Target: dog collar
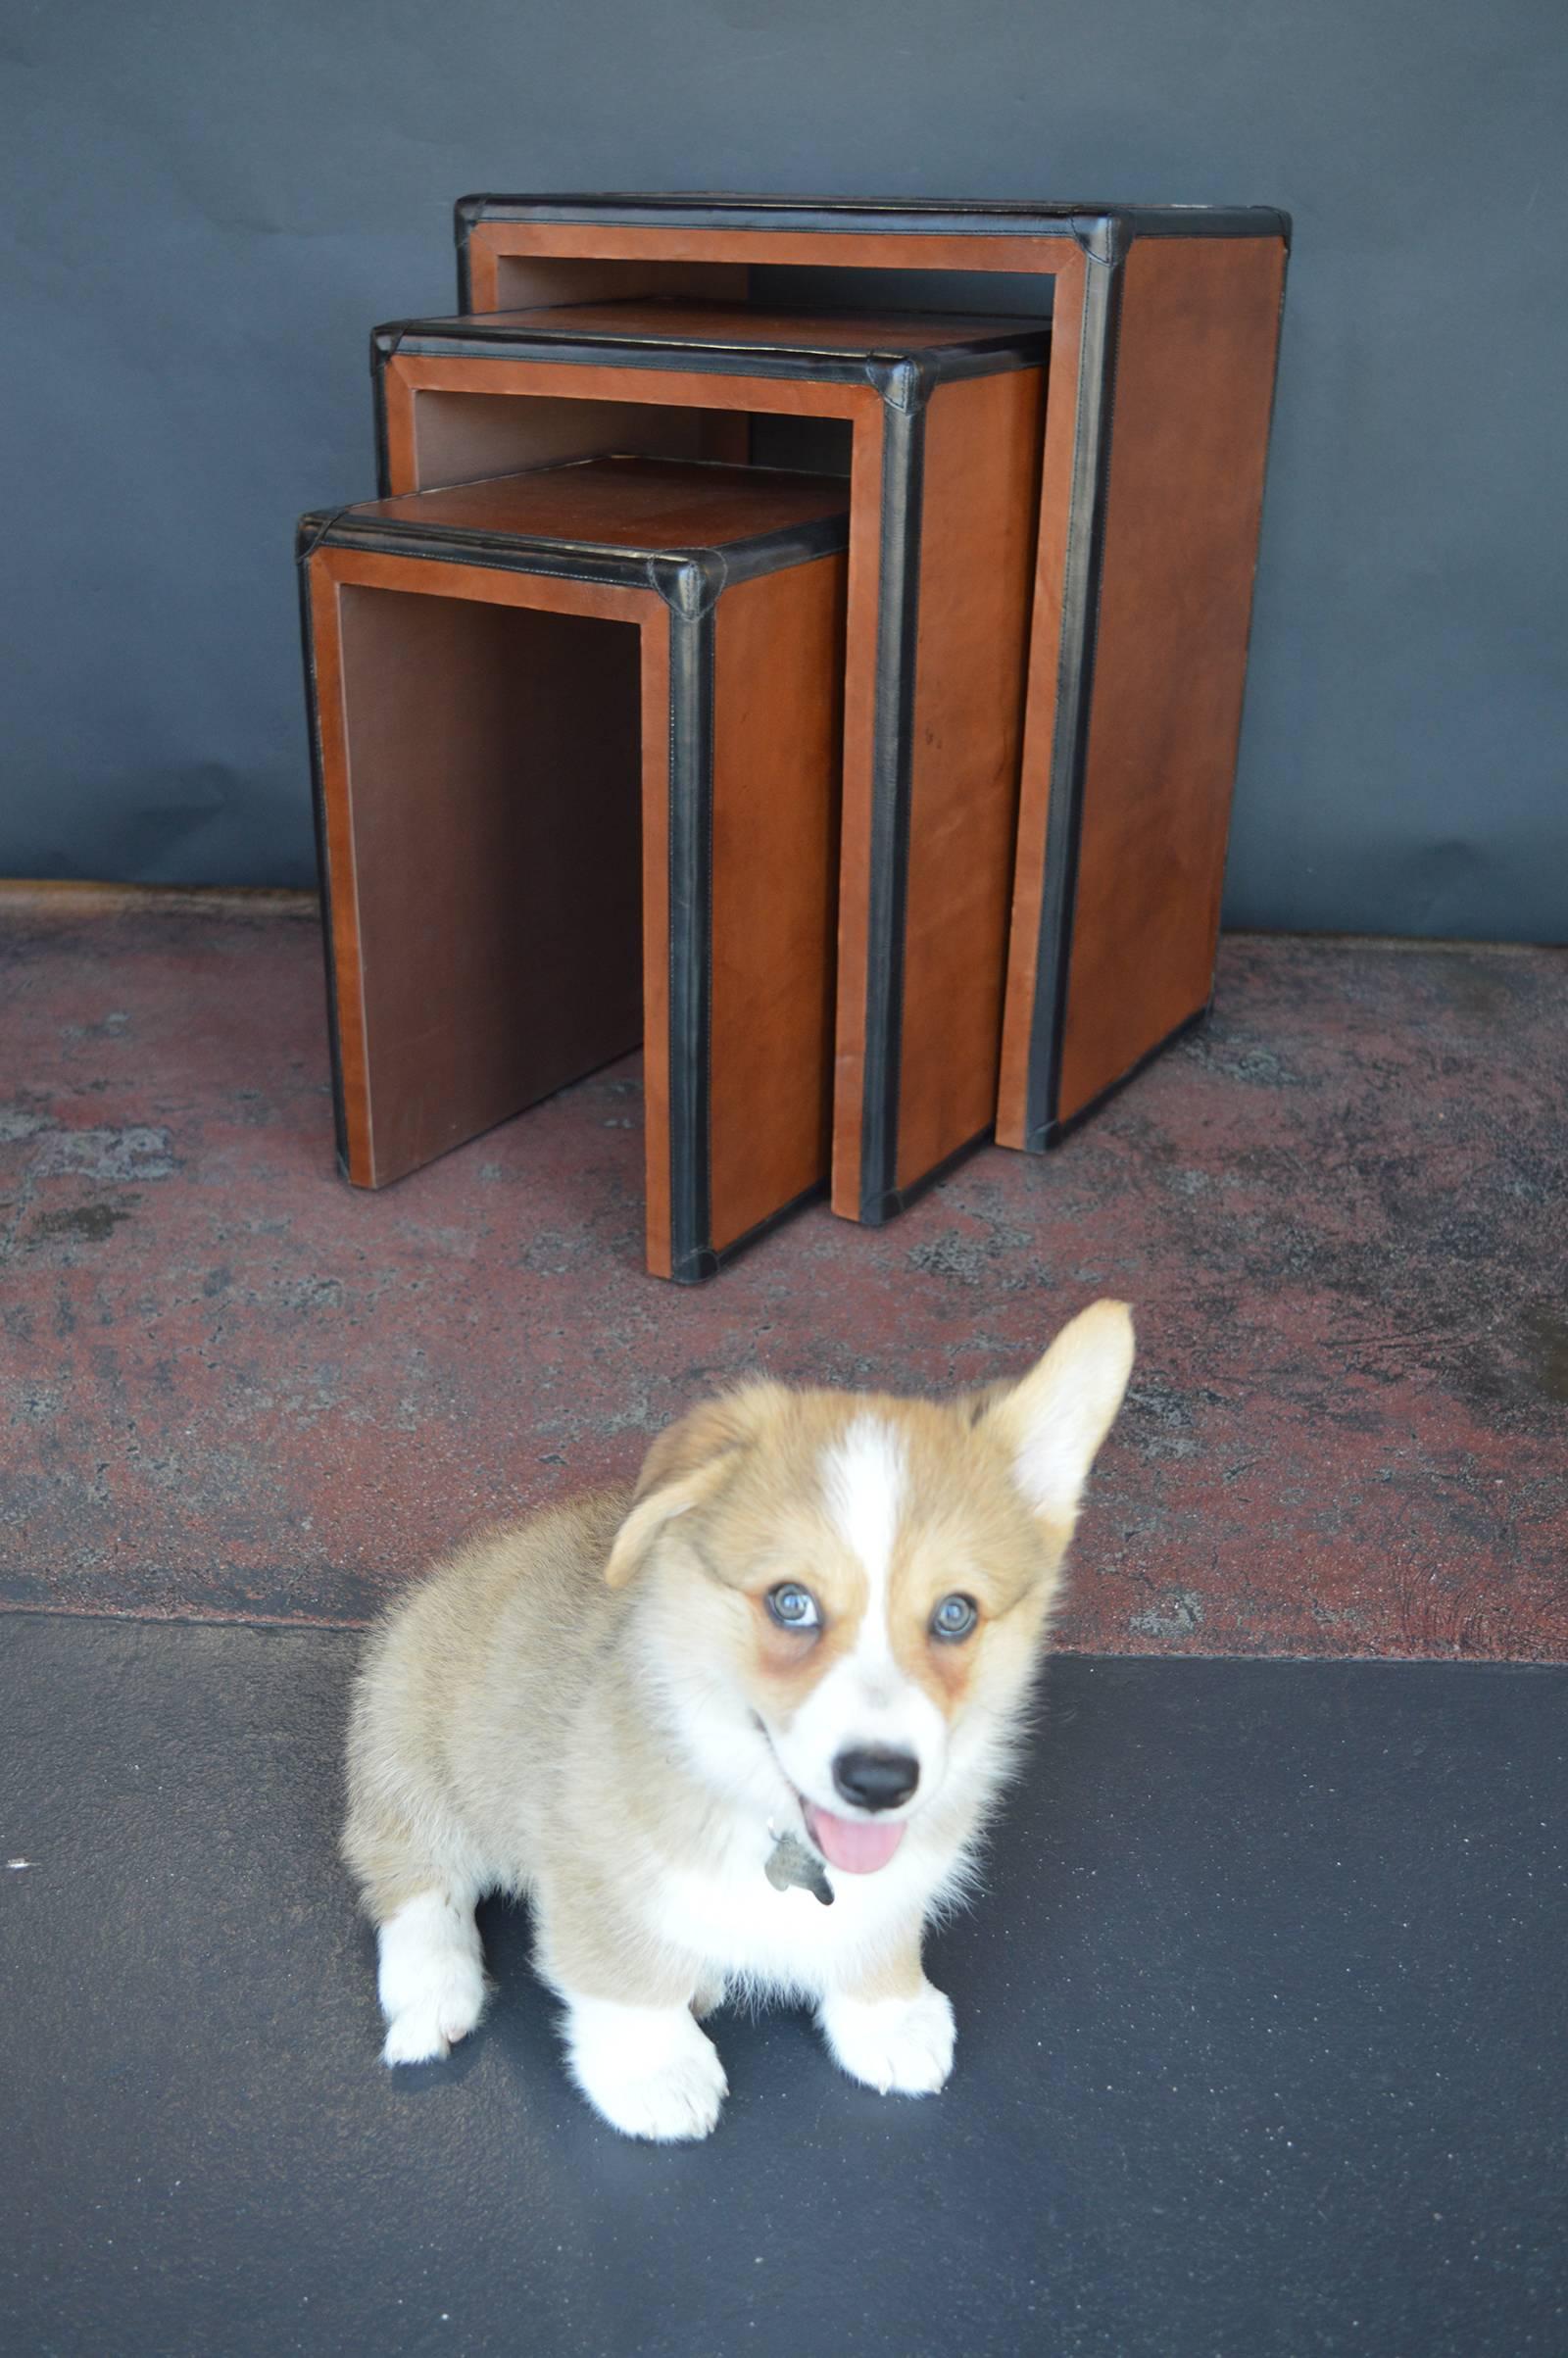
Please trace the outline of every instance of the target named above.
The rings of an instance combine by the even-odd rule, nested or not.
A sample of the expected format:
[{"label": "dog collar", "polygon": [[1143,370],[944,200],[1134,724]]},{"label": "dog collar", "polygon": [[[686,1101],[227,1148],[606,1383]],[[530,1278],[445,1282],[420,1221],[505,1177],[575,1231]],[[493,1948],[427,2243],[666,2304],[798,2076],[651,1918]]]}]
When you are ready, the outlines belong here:
[{"label": "dog collar", "polygon": [[822,1905],[832,1904],[835,1896],[819,1857],[794,1833],[785,1833],[779,1837],[765,1864],[767,1881],[777,1891],[799,1888],[809,1891]]}]

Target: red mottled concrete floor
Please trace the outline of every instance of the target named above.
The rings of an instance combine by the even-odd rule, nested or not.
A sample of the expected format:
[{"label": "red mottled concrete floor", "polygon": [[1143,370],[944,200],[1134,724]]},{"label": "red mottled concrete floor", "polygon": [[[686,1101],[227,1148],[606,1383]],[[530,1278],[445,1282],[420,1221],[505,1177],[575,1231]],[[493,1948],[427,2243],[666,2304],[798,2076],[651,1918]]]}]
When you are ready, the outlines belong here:
[{"label": "red mottled concrete floor", "polygon": [[1102,1292],[1135,1303],[1143,1347],[1130,1404],[1105,1452],[1081,1531],[1063,1643],[1082,1650],[1568,1658],[1568,953],[1237,937],[1224,946],[1216,1014],[1050,1158],[982,1153],[898,1223],[871,1234],[811,1210],[705,1290],[662,1287],[640,1270],[640,1101],[636,1062],[591,1080],[378,1198],[351,1193],[334,1175],[318,935],[305,900],[14,888],[0,895],[0,1302],[8,1469],[0,1603],[138,1615],[352,1622],[467,1527],[633,1469],[649,1436],[703,1390],[740,1373],[933,1391],[1022,1366],[1066,1315]]}]

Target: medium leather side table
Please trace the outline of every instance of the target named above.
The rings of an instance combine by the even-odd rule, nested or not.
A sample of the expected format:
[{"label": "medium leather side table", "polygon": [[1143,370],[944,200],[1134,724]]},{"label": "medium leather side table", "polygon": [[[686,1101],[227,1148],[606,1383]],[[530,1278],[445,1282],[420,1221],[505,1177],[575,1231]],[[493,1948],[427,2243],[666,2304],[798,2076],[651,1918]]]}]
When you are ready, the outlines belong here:
[{"label": "medium leather side table", "polygon": [[965,317],[778,313],[713,301],[637,299],[386,325],[371,338],[383,487],[395,494],[485,472],[503,452],[515,467],[644,418],[660,448],[679,423],[692,442],[755,416],[847,421],[852,435],[850,579],[846,653],[844,800],[838,928],[832,1205],[845,1216],[878,1223],[993,1127],[1017,808],[1047,334],[1044,322]]}]

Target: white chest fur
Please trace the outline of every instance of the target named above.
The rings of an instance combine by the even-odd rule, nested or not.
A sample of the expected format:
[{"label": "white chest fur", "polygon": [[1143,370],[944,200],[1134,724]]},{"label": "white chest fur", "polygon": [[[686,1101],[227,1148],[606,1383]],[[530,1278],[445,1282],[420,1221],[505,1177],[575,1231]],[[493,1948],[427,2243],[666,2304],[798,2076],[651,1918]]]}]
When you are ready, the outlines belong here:
[{"label": "white chest fur", "polygon": [[716,1860],[667,1869],[647,1897],[648,1929],[662,1942],[698,1957],[706,1974],[732,1986],[816,1997],[854,1985],[914,1932],[957,1865],[952,1858],[933,1859],[927,1847],[911,1838],[888,1866],[873,1875],[856,1876],[828,1871],[835,1900],[828,1906],[805,1889],[776,1890],[767,1880],[764,1863],[773,1839],[749,1833],[734,1840]]}]

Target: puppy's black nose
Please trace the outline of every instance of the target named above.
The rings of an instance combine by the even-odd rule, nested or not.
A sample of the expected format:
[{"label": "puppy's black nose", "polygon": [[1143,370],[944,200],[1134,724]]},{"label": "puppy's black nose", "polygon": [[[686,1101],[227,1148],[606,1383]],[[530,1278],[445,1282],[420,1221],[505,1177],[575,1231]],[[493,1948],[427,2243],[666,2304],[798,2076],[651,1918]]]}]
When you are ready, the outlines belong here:
[{"label": "puppy's black nose", "polygon": [[912,1795],[918,1783],[919,1765],[911,1754],[875,1748],[862,1748],[844,1751],[833,1761],[833,1776],[838,1792],[850,1802],[867,1810],[878,1811],[896,1807]]}]

